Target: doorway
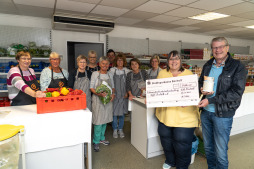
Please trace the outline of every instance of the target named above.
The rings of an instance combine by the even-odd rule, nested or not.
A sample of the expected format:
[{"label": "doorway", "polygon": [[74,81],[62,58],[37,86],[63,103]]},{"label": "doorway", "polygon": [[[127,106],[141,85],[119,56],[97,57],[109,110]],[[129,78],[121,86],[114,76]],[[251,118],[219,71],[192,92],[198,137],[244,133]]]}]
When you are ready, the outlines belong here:
[{"label": "doorway", "polygon": [[68,41],[67,44],[67,52],[68,64],[68,71],[70,71],[76,68],[77,68],[76,58],[81,54],[86,56],[87,57],[88,57],[88,53],[91,49],[92,50],[96,51],[97,55],[97,63],[101,56],[104,56],[104,43],[98,43],[80,42],[76,42]]}]

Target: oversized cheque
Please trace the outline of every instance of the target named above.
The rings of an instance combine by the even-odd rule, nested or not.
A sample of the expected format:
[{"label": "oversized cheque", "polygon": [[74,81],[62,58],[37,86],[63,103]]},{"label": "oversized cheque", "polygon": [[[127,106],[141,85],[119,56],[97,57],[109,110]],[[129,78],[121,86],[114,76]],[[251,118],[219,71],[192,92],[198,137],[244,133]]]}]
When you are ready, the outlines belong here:
[{"label": "oversized cheque", "polygon": [[167,78],[146,80],[146,97],[147,107],[164,107],[183,106],[198,105],[199,101],[198,79],[197,75],[190,75],[186,76],[182,76]]}]

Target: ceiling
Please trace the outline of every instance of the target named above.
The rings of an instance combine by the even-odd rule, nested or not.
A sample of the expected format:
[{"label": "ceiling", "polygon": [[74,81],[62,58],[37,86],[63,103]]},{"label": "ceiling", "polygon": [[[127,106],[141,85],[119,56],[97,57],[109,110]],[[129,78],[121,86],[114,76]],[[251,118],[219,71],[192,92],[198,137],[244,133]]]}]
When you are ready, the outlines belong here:
[{"label": "ceiling", "polygon": [[[217,36],[222,36],[253,40],[254,40],[254,29],[245,28],[245,26],[254,25],[254,0],[1,0],[0,5],[0,13],[19,15],[33,16],[38,17],[51,18],[54,12],[61,12],[75,14],[90,17],[98,17],[113,20],[118,25],[120,25],[143,28],[148,28],[167,31],[172,31]],[[222,19],[218,19],[211,21],[200,21],[187,18],[194,15],[202,14],[207,12],[215,12],[230,15],[230,16]]]}]

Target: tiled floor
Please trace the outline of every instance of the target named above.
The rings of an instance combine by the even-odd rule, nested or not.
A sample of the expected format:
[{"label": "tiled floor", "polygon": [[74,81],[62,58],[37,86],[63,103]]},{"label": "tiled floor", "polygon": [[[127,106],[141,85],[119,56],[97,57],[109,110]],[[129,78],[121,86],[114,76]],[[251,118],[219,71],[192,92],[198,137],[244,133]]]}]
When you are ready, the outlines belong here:
[{"label": "tiled floor", "polygon": [[[111,143],[109,146],[100,145],[100,152],[97,153],[93,152],[93,169],[162,169],[162,165],[165,159],[164,154],[150,159],[146,159],[131,145],[130,140],[130,124],[127,120],[124,127],[125,138],[121,139],[121,138],[114,139],[112,136],[112,127],[109,125],[107,126],[106,137]],[[229,158],[230,164],[229,169],[254,169],[254,130],[248,132],[237,135],[230,138],[229,149]],[[206,158],[201,155],[196,154],[195,160],[193,164],[189,166],[189,169],[207,169]]]}]

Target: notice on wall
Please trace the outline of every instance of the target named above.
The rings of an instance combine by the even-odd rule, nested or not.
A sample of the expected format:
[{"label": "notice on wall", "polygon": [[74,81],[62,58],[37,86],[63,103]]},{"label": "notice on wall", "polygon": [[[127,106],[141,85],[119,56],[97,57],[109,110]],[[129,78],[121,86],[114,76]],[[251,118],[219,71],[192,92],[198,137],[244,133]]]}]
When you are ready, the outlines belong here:
[{"label": "notice on wall", "polygon": [[185,106],[198,105],[199,101],[198,79],[198,77],[195,73],[195,75],[182,76],[176,77],[157,79],[146,80],[146,98],[147,106],[148,108],[155,107],[168,107],[181,106]]}]

